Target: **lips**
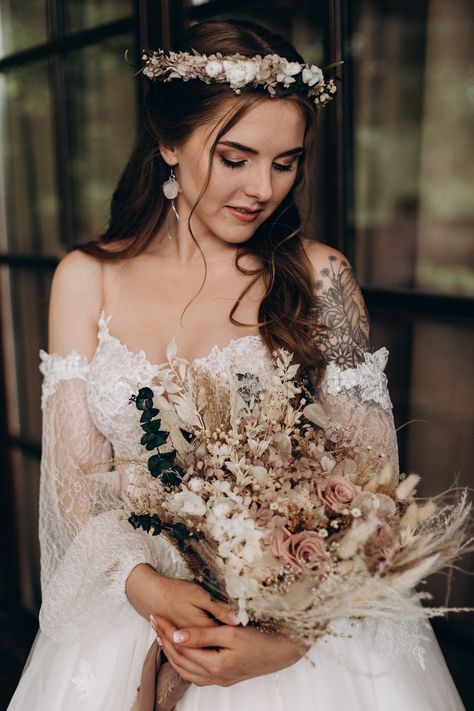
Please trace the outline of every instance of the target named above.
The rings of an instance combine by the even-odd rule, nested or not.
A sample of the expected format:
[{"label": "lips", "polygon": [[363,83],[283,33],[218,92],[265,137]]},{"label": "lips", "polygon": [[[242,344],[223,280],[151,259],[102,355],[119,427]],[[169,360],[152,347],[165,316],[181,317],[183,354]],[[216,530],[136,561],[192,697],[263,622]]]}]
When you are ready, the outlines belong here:
[{"label": "lips", "polygon": [[255,220],[262,211],[261,209],[255,210],[250,210],[249,208],[241,207],[227,206],[227,207],[233,215],[235,217],[241,221],[248,222]]}]

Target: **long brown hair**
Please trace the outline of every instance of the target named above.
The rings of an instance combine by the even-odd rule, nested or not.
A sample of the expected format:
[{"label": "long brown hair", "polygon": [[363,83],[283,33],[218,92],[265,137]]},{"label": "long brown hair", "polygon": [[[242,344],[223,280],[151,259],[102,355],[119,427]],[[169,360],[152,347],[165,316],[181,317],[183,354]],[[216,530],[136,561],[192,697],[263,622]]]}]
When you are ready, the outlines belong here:
[{"label": "long brown hair", "polygon": [[[110,223],[99,239],[80,246],[81,251],[105,260],[130,258],[142,252],[159,231],[171,206],[162,193],[161,185],[169,176],[169,168],[160,154],[159,145],[179,145],[185,142],[196,127],[212,120],[222,111],[222,100],[236,94],[226,85],[208,85],[199,80],[177,81],[150,83],[133,151],[112,197]],[[249,240],[237,248],[235,263],[241,273],[254,277],[231,309],[229,316],[231,323],[243,326],[233,317],[240,301],[259,278],[263,278],[266,290],[258,311],[259,331],[270,352],[281,346],[294,354],[294,361],[313,368],[321,375],[324,359],[315,343],[314,279],[312,266],[305,252],[300,235],[303,227],[294,196],[295,190],[306,188],[309,183],[309,168],[316,130],[316,115],[314,106],[308,98],[296,93],[285,96],[283,100],[296,102],[304,115],[306,125],[304,157],[300,160],[294,186],[275,211],[255,232]],[[304,62],[292,45],[283,38],[254,23],[237,20],[202,22],[191,26],[173,49],[179,51],[231,54],[239,52],[243,56],[278,54],[291,61]],[[191,227],[191,218],[209,183],[215,147],[222,136],[255,104],[269,98],[268,92],[261,88],[243,90],[238,100],[224,116],[211,149],[207,179],[189,217],[188,225],[192,238],[200,249]],[[238,262],[244,254],[256,255],[261,266],[252,270],[243,268]],[[115,242],[113,251],[103,244]]]}]

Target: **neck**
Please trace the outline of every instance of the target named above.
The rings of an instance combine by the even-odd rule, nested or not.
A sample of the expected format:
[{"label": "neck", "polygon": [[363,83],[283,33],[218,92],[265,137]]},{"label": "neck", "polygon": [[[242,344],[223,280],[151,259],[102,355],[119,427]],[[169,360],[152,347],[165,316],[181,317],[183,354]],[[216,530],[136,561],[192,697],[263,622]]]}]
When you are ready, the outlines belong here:
[{"label": "neck", "polygon": [[207,264],[225,261],[234,261],[239,244],[228,243],[220,239],[204,228],[201,222],[194,215],[191,221],[195,238],[199,242],[199,247],[195,242],[189,228],[188,223],[190,210],[181,202],[177,208],[179,216],[179,222],[170,208],[168,213],[165,222],[157,236],[153,241],[148,251],[165,258],[171,259],[183,266],[191,266],[198,263],[202,264],[204,255]]}]

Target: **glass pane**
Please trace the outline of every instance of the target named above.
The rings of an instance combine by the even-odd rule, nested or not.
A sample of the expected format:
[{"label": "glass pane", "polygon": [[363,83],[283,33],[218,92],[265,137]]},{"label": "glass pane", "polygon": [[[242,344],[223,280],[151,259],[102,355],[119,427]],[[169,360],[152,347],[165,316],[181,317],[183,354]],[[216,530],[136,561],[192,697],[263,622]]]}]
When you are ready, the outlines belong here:
[{"label": "glass pane", "polygon": [[133,11],[133,0],[68,0],[63,5],[62,9],[64,18],[65,26],[68,32],[80,30],[92,27],[129,16]]},{"label": "glass pane", "polygon": [[474,63],[474,46],[471,35],[474,18],[474,4],[459,0],[432,0],[428,3],[381,3],[376,0],[362,0],[354,5],[354,22],[349,44],[353,73],[355,220],[358,274],[365,285],[406,288],[432,292],[474,295],[474,252],[472,248],[474,221],[474,159],[472,143],[473,88],[465,69]]},{"label": "glass pane", "polygon": [[59,249],[58,220],[58,203],[56,191],[52,118],[52,103],[47,62],[38,62],[26,66],[10,69],[0,77],[0,210],[4,215],[5,222],[0,230],[0,248],[5,251],[43,253],[56,253]]},{"label": "glass pane", "polygon": [[128,156],[133,138],[136,116],[136,80],[133,76],[134,70],[125,62],[124,53],[127,47],[133,57],[135,43],[132,36],[126,35],[113,38],[96,45],[69,53],[65,61],[67,102],[71,148],[70,166],[72,183],[74,232],[75,242],[82,242],[95,238],[104,228],[108,219],[111,196]]},{"label": "glass pane", "polygon": [[12,450],[10,459],[12,466],[12,476],[13,500],[15,504],[16,534],[16,543],[19,557],[20,587],[20,604],[34,613],[38,610],[40,602],[40,556],[38,534],[38,505],[39,499],[40,465],[39,459],[24,455],[17,450]]},{"label": "glass pane", "polygon": [[[387,366],[388,385],[394,407],[395,426],[399,429],[398,436],[401,471],[419,473],[422,477],[418,494],[422,497],[434,495],[448,489],[455,483],[460,486],[472,485],[472,463],[474,456],[474,412],[472,406],[472,393],[474,389],[474,329],[471,321],[432,320],[414,316],[406,312],[390,313],[371,309],[373,331],[378,346],[384,345],[391,351]],[[450,605],[464,606],[469,604],[468,577],[454,570]],[[436,597],[436,604],[443,604],[446,591],[446,580],[444,576],[434,576],[427,587]],[[469,569],[469,559],[462,561],[462,568]]]},{"label": "glass pane", "polygon": [[28,0],[28,2],[18,2],[18,0],[3,0],[0,4],[0,56],[4,56],[45,42],[47,38],[47,27],[46,0]]},{"label": "glass pane", "polygon": [[[248,20],[259,24],[271,31],[281,35],[292,43],[307,63],[313,63],[322,67],[335,60],[325,56],[326,10],[323,3],[317,3],[307,0],[296,4],[288,0],[260,0],[251,4],[243,2],[241,9],[234,6],[227,11],[212,11],[212,4],[207,9],[207,0],[200,1],[194,0],[190,5],[203,7],[189,8],[189,16],[194,20],[203,20],[214,19],[218,20],[233,19]],[[303,219],[309,217],[304,236],[326,242],[327,229],[326,222],[327,214],[325,190],[327,190],[327,180],[325,169],[327,162],[326,152],[329,143],[327,111],[323,110],[318,115],[318,125],[316,143],[315,160],[311,175],[312,195],[300,196],[298,204]]]},{"label": "glass pane", "polygon": [[52,275],[49,271],[24,268],[9,268],[5,266],[0,269],[2,292],[2,307],[1,320],[3,331],[3,341],[5,348],[5,379],[7,391],[8,417],[8,427],[10,435],[20,437],[39,444],[41,440],[41,413],[40,409],[41,387],[41,375],[39,371],[39,349],[47,347],[47,321],[50,284]]}]

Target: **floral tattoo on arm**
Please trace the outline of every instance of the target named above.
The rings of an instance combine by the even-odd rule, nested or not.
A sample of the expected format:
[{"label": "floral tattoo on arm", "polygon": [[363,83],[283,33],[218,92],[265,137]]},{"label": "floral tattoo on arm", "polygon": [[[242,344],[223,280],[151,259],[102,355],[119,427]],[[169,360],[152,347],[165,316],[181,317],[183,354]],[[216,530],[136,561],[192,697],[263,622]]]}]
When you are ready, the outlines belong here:
[{"label": "floral tattoo on arm", "polygon": [[363,297],[350,266],[345,260],[339,260],[335,255],[329,256],[330,266],[320,270],[321,279],[315,281],[315,312],[318,324],[316,335],[317,344],[327,362],[333,361],[339,366],[344,369],[355,367],[364,360],[363,353],[371,349],[369,335],[370,330],[368,316]]}]

